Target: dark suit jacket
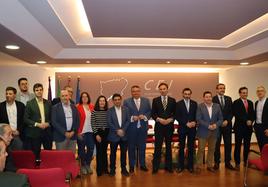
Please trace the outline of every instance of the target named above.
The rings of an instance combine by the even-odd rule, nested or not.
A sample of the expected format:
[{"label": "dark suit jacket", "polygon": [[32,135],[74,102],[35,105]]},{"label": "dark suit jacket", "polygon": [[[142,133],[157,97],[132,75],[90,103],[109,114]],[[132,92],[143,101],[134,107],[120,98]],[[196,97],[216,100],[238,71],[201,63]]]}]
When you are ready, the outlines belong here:
[{"label": "dark suit jacket", "polygon": [[[264,128],[265,129],[263,130],[268,129],[268,100],[267,98],[264,104],[262,116],[262,124]],[[258,101],[256,101],[255,104],[255,109],[257,113],[257,107]],[[256,112],[255,117],[257,114]]]},{"label": "dark suit jacket", "polygon": [[208,136],[208,132],[211,130],[208,129],[209,125],[216,123],[217,127],[214,131],[217,133],[220,126],[222,125],[223,121],[222,113],[219,104],[215,103],[213,103],[212,108],[212,117],[210,118],[208,110],[205,104],[206,103],[200,103],[197,109],[196,118],[198,124],[197,133],[197,137],[204,138],[205,138]]},{"label": "dark suit jacket", "polygon": [[[140,104],[140,109],[138,110],[134,101],[132,97],[125,100],[123,105],[127,107],[129,110],[129,114],[131,119],[131,116],[137,116],[141,115],[141,114],[146,116],[147,117],[147,121],[141,120],[140,119],[141,128],[143,128],[146,132],[148,129],[148,120],[151,118],[151,107],[149,99],[143,97],[139,98],[141,99]],[[131,128],[136,128],[137,126],[138,121],[134,122],[130,122],[129,131],[129,133]]]},{"label": "dark suit jacket", "polygon": [[[18,101],[15,101],[17,109],[17,130],[18,130],[20,134],[20,138],[23,139],[24,129],[24,122],[23,122],[25,107],[23,103]],[[9,121],[6,106],[6,101],[0,103],[0,123],[4,123],[9,124]]]},{"label": "dark suit jacket", "polygon": [[247,100],[248,102],[248,112],[246,112],[243,101],[240,99],[238,99],[233,102],[233,114],[235,118],[234,128],[233,126],[233,128],[235,132],[241,132],[242,129],[247,129],[252,131],[252,126],[247,126],[246,122],[247,120],[251,120],[253,123],[255,119],[255,114],[253,106],[253,102],[249,100]]},{"label": "dark suit jacket", "polygon": [[[25,132],[25,136],[28,137],[32,138],[36,138],[40,137],[42,131],[47,131],[51,136],[51,127],[46,128],[47,129],[43,130],[39,128],[34,126],[36,122],[40,123],[41,121],[41,116],[39,108],[37,103],[36,98],[32,99],[33,100],[28,101],[25,108],[24,121],[26,127]],[[45,122],[49,123],[50,125],[51,126],[50,121],[51,123],[51,104],[48,100],[44,99],[43,99],[45,115]]]},{"label": "dark suit jacket", "polygon": [[[127,139],[127,132],[130,122],[130,117],[128,108],[124,106],[123,105],[121,109],[122,113],[122,124],[120,128],[119,124],[115,109],[115,106],[114,106],[108,110],[108,115],[107,113],[108,119],[108,125],[110,129],[108,136],[108,140],[112,142],[117,142],[121,140],[126,141]],[[121,137],[118,136],[116,132],[118,129],[122,129],[125,133],[125,136]]]},{"label": "dark suit jacket", "polygon": [[[162,104],[161,96],[158,97],[154,98],[152,104],[152,118],[156,121],[157,118],[159,117],[165,119],[172,118],[174,119],[176,107],[176,100],[173,98],[168,96],[167,107],[165,111]],[[159,126],[164,126],[157,122],[155,124],[155,129],[161,127]],[[168,126],[172,128],[174,128],[173,123],[172,121]]]},{"label": "dark suit jacket", "polygon": [[[224,95],[224,101],[225,103],[224,108],[221,107],[222,110],[223,120],[227,120],[228,121],[228,125],[232,125],[232,120],[233,116],[232,109],[232,101],[231,97],[227,96]],[[220,102],[218,96],[216,96],[218,95],[214,96],[212,101],[214,102],[212,103],[218,103],[220,106]]]},{"label": "dark suit jacket", "polygon": [[[65,140],[65,132],[67,132],[67,128],[65,115],[63,107],[61,102],[52,107],[52,115],[51,119],[53,128],[53,136],[55,141],[57,142],[61,142]],[[70,139],[74,140],[77,139],[77,133],[79,126],[80,122],[79,115],[77,108],[76,109],[75,105],[71,104],[72,114],[73,121],[71,130],[75,132],[75,135]]]},{"label": "dark suit jacket", "polygon": [[196,121],[196,120],[197,102],[190,100],[190,105],[189,112],[188,112],[183,98],[182,100],[178,101],[176,105],[175,119],[177,120],[180,126],[180,132],[183,133],[187,130],[188,127],[186,125],[187,123],[192,121]]},{"label": "dark suit jacket", "polygon": [[19,174],[10,172],[0,172],[0,186],[3,187],[29,187],[29,185],[28,181],[27,176],[23,174]]}]

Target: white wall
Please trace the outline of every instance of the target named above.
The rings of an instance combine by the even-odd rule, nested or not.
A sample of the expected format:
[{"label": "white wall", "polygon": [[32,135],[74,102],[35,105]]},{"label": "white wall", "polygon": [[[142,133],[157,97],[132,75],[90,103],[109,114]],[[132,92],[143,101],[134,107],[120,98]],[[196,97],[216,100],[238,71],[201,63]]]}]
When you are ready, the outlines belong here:
[{"label": "white wall", "polygon": [[6,100],[5,99],[5,89],[7,86],[11,86],[15,87],[19,91],[17,82],[18,78],[23,77],[27,77],[30,86],[29,87],[29,91],[33,93],[32,88],[35,83],[42,83],[44,87],[44,98],[47,98],[48,84],[48,77],[50,76],[52,80],[51,82],[52,92],[53,97],[54,97],[54,93],[55,83],[54,78],[55,80],[55,72],[51,69],[42,68],[42,67],[34,65],[30,66],[25,66],[21,65],[23,66],[18,66],[0,67],[0,78],[1,82],[0,87],[0,101]]}]

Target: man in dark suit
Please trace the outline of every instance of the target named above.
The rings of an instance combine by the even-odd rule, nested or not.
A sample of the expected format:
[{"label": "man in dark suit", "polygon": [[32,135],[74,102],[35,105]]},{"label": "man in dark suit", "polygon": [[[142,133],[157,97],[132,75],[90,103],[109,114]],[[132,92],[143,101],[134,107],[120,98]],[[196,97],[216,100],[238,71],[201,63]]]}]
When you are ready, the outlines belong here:
[{"label": "man in dark suit", "polygon": [[223,124],[223,119],[221,109],[219,104],[215,103],[212,102],[212,93],[209,91],[205,91],[203,95],[204,102],[200,104],[199,105],[197,109],[196,118],[198,124],[197,133],[198,140],[197,165],[196,171],[198,175],[201,171],[201,166],[203,161],[205,146],[206,148],[206,144],[208,144],[207,165],[207,170],[211,172],[215,172],[213,166],[215,147],[217,139],[219,127]]},{"label": "man in dark suit", "polygon": [[262,86],[258,86],[257,89],[256,94],[257,92],[258,102],[257,100],[255,104],[256,116],[256,120],[254,126],[255,132],[257,139],[260,151],[262,151],[263,146],[266,144],[268,144],[268,101],[266,97],[266,91],[264,87]]},{"label": "man in dark suit", "polygon": [[155,125],[154,129],[155,135],[155,145],[153,163],[153,169],[152,173],[155,174],[158,172],[160,161],[161,159],[162,145],[165,138],[166,151],[165,166],[166,170],[171,173],[173,172],[172,165],[172,152],[171,147],[172,137],[174,130],[174,118],[176,107],[176,101],[174,98],[167,96],[168,92],[168,86],[165,82],[161,83],[158,86],[161,96],[154,98],[152,104],[152,117],[155,121]]},{"label": "man in dark suit", "polygon": [[131,93],[132,97],[125,100],[123,105],[127,107],[129,109],[130,117],[130,124],[128,128],[127,134],[128,140],[128,153],[129,157],[130,173],[133,173],[136,160],[136,150],[138,149],[140,169],[143,171],[148,171],[147,166],[146,168],[145,158],[146,142],[148,126],[148,120],[150,119],[151,115],[151,107],[149,99],[142,97],[141,96],[141,91],[139,85],[135,85],[131,87]]},{"label": "man in dark suit", "polygon": [[0,103],[0,123],[4,123],[9,124],[12,129],[13,139],[11,143],[10,148],[12,150],[19,150],[23,149],[24,132],[24,126],[23,119],[25,107],[23,103],[20,102],[15,100],[17,91],[15,88],[11,87],[7,87],[6,90],[6,101]]},{"label": "man in dark suit", "polygon": [[9,172],[3,172],[3,171],[5,167],[6,160],[7,154],[6,149],[6,145],[3,139],[1,137],[0,139],[0,186],[3,187],[7,186],[10,187],[28,187],[29,185],[28,180],[26,176],[26,175]]},{"label": "man in dark suit", "polygon": [[116,162],[116,153],[118,145],[120,145],[120,151],[121,171],[122,175],[127,176],[129,176],[129,172],[127,171],[126,164],[127,141],[127,133],[130,121],[130,117],[129,112],[127,107],[123,106],[121,106],[122,100],[122,98],[120,94],[114,94],[112,98],[114,106],[109,109],[108,112],[108,125],[110,130],[108,135],[108,139],[111,143],[110,144],[111,151],[110,160],[110,176],[115,176]]},{"label": "man in dark suit", "polygon": [[236,165],[236,169],[240,169],[240,157],[242,141],[243,141],[244,145],[244,153],[243,151],[244,164],[245,166],[247,160],[250,147],[251,137],[253,131],[253,127],[252,127],[255,117],[254,109],[253,106],[253,102],[247,99],[248,93],[248,88],[244,87],[240,87],[242,88],[239,88],[239,92],[240,98],[234,101],[233,104],[233,114],[235,118],[235,122],[233,127],[235,134],[235,144],[234,157]]},{"label": "man in dark suit", "polygon": [[76,149],[77,133],[80,121],[78,111],[74,104],[70,104],[70,95],[69,95],[67,90],[61,90],[61,102],[57,104],[52,107],[52,120],[53,132],[53,136],[56,143],[56,149],[59,150],[71,150],[74,154],[76,153]]},{"label": "man in dark suit", "polygon": [[24,121],[26,127],[25,131],[26,141],[25,139],[26,145],[26,149],[31,150],[33,151],[38,161],[40,158],[41,144],[43,145],[44,149],[49,150],[53,149],[52,148],[52,136],[50,120],[51,104],[50,102],[43,98],[43,85],[39,83],[36,83],[33,87],[34,95],[35,93],[36,98],[32,99],[33,100],[28,101],[25,108]]},{"label": "man in dark suit", "polygon": [[184,153],[185,145],[186,138],[187,136],[188,157],[188,169],[192,174],[193,170],[193,165],[194,145],[196,133],[196,118],[197,102],[191,100],[192,89],[188,88],[184,88],[182,92],[183,98],[183,99],[177,102],[176,107],[175,118],[178,122],[180,127],[179,130],[179,159],[177,172],[179,173],[183,171],[185,167],[184,166],[184,159],[185,151]]},{"label": "man in dark suit", "polygon": [[225,85],[221,83],[217,84],[216,89],[217,95],[213,97],[212,101],[214,102],[212,103],[218,103],[221,107],[221,109],[223,117],[223,124],[220,126],[219,131],[219,135],[216,144],[214,156],[214,163],[215,161],[214,169],[217,170],[219,169],[220,159],[220,155],[221,155],[220,151],[221,141],[223,136],[224,144],[225,165],[225,167],[228,169],[234,170],[234,168],[231,164],[232,142],[232,120],[233,116],[232,111],[232,101],[231,97],[224,95],[225,93]]},{"label": "man in dark suit", "polygon": [[[70,102],[71,104],[75,104],[75,103],[72,99],[73,94],[73,90],[72,87],[67,85],[68,86],[65,86],[63,90],[67,90],[68,93],[70,98]],[[52,102],[52,106],[57,105],[55,104],[61,103],[61,97],[57,97],[53,99]]]}]

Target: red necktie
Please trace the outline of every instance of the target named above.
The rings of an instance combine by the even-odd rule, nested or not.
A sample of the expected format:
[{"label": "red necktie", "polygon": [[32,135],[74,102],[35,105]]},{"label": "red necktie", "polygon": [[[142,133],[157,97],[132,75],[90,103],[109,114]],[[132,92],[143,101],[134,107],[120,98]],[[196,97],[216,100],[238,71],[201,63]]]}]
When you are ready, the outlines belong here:
[{"label": "red necktie", "polygon": [[244,106],[246,110],[247,114],[248,112],[248,104],[247,100],[243,100]]}]

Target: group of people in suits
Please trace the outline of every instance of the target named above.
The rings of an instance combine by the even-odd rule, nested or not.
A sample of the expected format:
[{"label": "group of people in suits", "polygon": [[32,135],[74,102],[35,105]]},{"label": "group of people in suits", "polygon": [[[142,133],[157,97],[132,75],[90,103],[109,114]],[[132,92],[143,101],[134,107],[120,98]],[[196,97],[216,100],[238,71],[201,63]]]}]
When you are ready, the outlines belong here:
[{"label": "group of people in suits", "polygon": [[[191,98],[193,91],[189,88],[182,89],[182,99],[178,101],[168,95],[168,85],[163,82],[158,85],[160,96],[153,99],[151,105],[148,98],[142,97],[141,89],[137,84],[131,87],[131,97],[123,100],[122,95],[115,93],[112,97],[113,106],[109,108],[107,98],[102,95],[97,98],[96,103],[92,104],[90,96],[86,91],[81,93],[79,103],[75,104],[72,99],[73,89],[67,85],[60,93],[60,97],[56,98],[51,102],[43,98],[43,85],[39,83],[34,84],[32,95],[28,89],[28,82],[26,78],[18,79],[19,92],[13,87],[6,87],[6,100],[0,104],[0,137],[8,144],[7,152],[20,149],[32,150],[38,162],[42,145],[44,149],[51,150],[54,140],[57,150],[70,150],[76,153],[76,145],[78,145],[78,155],[81,161],[81,173],[90,175],[93,171],[90,166],[93,155],[94,146],[96,146],[97,175],[108,174],[115,177],[116,171],[116,158],[118,145],[120,149],[120,163],[122,175],[127,176],[135,171],[137,161],[142,171],[148,171],[145,158],[148,123],[151,118],[155,121],[154,132],[155,138],[152,173],[156,174],[159,170],[163,151],[163,143],[165,143],[165,171],[173,173],[172,150],[172,138],[174,134],[174,121],[178,121],[179,151],[176,172],[181,173],[186,168],[191,172],[200,173],[206,145],[208,145],[207,164],[207,170],[211,172],[218,170],[221,159],[220,147],[222,138],[224,142],[224,154],[225,168],[233,170],[240,168],[240,156],[242,141],[244,144],[243,161],[246,162],[250,146],[252,133],[254,127],[260,150],[268,141],[268,102],[266,98],[266,90],[262,85],[257,88],[258,101],[256,101],[254,110],[253,102],[247,99],[248,91],[247,87],[240,87],[239,92],[240,98],[232,102],[231,97],[225,95],[225,85],[221,83],[216,86],[216,96],[209,91],[203,92],[203,102],[199,104]],[[232,128],[235,134],[235,143],[234,156],[235,166],[231,165],[232,155]],[[12,165],[12,158],[7,158],[5,171],[13,171],[17,170]],[[198,148],[195,168],[194,163],[195,144],[198,138]],[[108,162],[107,149],[110,143],[110,167],[108,170]],[[127,153],[128,155],[129,169],[127,169]],[[236,120],[232,126],[233,116]],[[187,156],[187,166],[185,163]]]}]

